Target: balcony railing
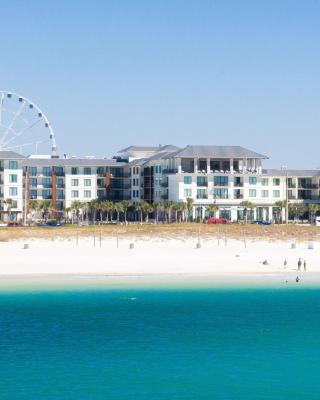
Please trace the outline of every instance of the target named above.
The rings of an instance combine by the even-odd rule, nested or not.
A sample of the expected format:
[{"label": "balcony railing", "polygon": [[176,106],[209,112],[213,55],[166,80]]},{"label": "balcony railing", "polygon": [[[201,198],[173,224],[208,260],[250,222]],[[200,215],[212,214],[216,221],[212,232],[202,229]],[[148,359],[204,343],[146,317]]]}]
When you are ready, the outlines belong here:
[{"label": "balcony railing", "polygon": [[166,188],[168,187],[168,181],[167,180],[163,182],[161,182],[161,187]]},{"label": "balcony railing", "polygon": [[234,199],[243,199],[244,198],[243,194],[235,194],[234,197]]},{"label": "balcony railing", "polygon": [[243,187],[244,186],[243,182],[234,182],[234,187]]},{"label": "balcony railing", "polygon": [[178,173],[178,169],[165,169],[161,172],[163,172],[163,174],[174,174]]},{"label": "balcony railing", "polygon": [[208,199],[208,195],[197,195],[197,199]]},{"label": "balcony railing", "polygon": [[296,184],[292,183],[293,184],[288,184],[288,188],[291,189],[292,189],[296,188]]},{"label": "balcony railing", "polygon": [[197,181],[197,186],[200,187],[208,187],[208,181]]}]

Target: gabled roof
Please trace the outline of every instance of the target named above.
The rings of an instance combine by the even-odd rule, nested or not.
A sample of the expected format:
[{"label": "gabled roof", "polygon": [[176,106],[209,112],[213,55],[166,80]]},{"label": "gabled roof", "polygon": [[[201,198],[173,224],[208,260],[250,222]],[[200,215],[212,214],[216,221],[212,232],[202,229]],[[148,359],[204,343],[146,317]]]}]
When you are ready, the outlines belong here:
[{"label": "gabled roof", "polygon": [[125,153],[144,152],[151,152],[168,151],[172,151],[180,149],[178,147],[173,145],[155,146],[135,146],[133,145],[119,151],[117,152],[120,153]]},{"label": "gabled roof", "polygon": [[17,160],[24,159],[26,158],[22,155],[18,153],[11,151],[0,151],[0,159],[3,160]]},{"label": "gabled roof", "polygon": [[225,146],[203,145],[199,146],[195,145],[189,145],[184,148],[175,152],[170,154],[167,158],[173,157],[180,158],[192,158],[196,157],[203,158],[250,158],[257,158],[264,159],[268,158],[267,156],[260,154],[248,149],[244,148],[240,146]]}]

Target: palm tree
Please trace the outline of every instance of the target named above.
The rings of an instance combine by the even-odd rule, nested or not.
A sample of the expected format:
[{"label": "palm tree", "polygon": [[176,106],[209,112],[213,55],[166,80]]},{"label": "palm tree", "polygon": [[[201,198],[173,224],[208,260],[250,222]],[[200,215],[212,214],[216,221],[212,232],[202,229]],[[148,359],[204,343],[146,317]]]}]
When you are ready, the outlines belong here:
[{"label": "palm tree", "polygon": [[121,203],[122,202],[119,202],[114,204],[114,208],[113,208],[117,215],[117,222],[119,222],[120,217],[120,213],[123,213],[124,211],[123,207]]},{"label": "palm tree", "polygon": [[312,224],[312,220],[320,210],[320,205],[318,204],[309,204],[308,206],[310,217],[310,221]]},{"label": "palm tree", "polygon": [[29,208],[31,212],[31,220],[33,220],[34,214],[35,213],[39,210],[39,201],[34,199],[30,199],[29,202]]},{"label": "palm tree", "polygon": [[299,220],[299,217],[303,215],[306,210],[306,208],[304,204],[302,203],[290,203],[289,205],[289,209],[290,213],[294,214],[295,218]]},{"label": "palm tree", "polygon": [[248,219],[248,210],[251,210],[255,208],[255,204],[251,203],[253,202],[247,201],[243,201],[239,204],[244,208],[244,215],[245,223],[247,223]]},{"label": "palm tree", "polygon": [[141,224],[143,221],[143,215],[146,214],[147,214],[150,204],[144,200],[141,200],[137,205],[137,211],[140,212],[140,216]]},{"label": "palm tree", "polygon": [[185,222],[186,220],[186,211],[188,210],[187,205],[183,200],[180,204],[181,204],[181,209],[182,221]]},{"label": "palm tree", "polygon": [[[76,200],[71,203],[71,208],[72,212],[76,214],[77,219],[77,223],[79,223],[79,220],[80,212],[83,207],[83,203],[77,200]],[[73,222],[73,217],[72,219],[72,224]]]},{"label": "palm tree", "polygon": [[[109,222],[109,213],[111,214],[114,209],[114,203],[111,201],[107,200],[102,203],[102,210],[106,212],[106,221]],[[112,215],[110,215],[110,216],[112,220]]]},{"label": "palm tree", "polygon": [[146,222],[148,222],[149,217],[149,213],[150,214],[154,212],[154,208],[152,204],[151,203],[147,203],[148,205],[148,207],[146,207]]},{"label": "palm tree", "polygon": [[209,213],[210,217],[215,217],[216,213],[219,209],[219,207],[216,203],[215,201],[214,203],[207,205],[206,208]]},{"label": "palm tree", "polygon": [[132,204],[131,202],[127,200],[124,200],[120,202],[121,205],[123,210],[125,223],[127,224],[127,213],[129,206],[130,208]]},{"label": "palm tree", "polygon": [[8,198],[3,200],[3,204],[6,205],[6,209],[8,216],[9,222],[11,219],[11,210],[13,206],[13,200],[10,198]]},{"label": "palm tree", "polygon": [[167,212],[168,221],[169,225],[171,222],[171,212],[173,207],[175,203],[175,202],[171,200],[167,200],[165,206],[166,214]]},{"label": "palm tree", "polygon": [[287,205],[287,201],[285,200],[281,200],[283,201],[279,201],[275,202],[275,206],[279,208],[281,212],[281,217],[280,215],[279,221],[280,219],[282,224],[283,222],[282,213],[283,209],[286,209]]},{"label": "palm tree", "polygon": [[97,212],[101,210],[101,201],[98,199],[94,199],[90,201],[89,204],[90,209],[94,212],[93,213],[92,218],[94,224],[97,218]]},{"label": "palm tree", "polygon": [[164,206],[162,202],[158,201],[157,201],[153,203],[153,207],[155,212],[155,220],[157,224],[159,220],[159,211],[162,211],[164,208]]},{"label": "palm tree", "polygon": [[45,200],[40,201],[39,207],[39,211],[40,209],[42,213],[42,217],[47,223],[48,218],[50,214],[54,209],[53,205],[52,200],[48,199],[43,199]]},{"label": "palm tree", "polygon": [[190,219],[190,212],[192,212],[194,200],[192,198],[188,197],[186,200],[187,210],[188,211],[187,218],[188,223]]},{"label": "palm tree", "polygon": [[63,218],[65,218],[65,222],[68,222],[69,218],[69,214],[71,211],[71,207],[66,207],[65,209],[64,207],[64,211],[63,209],[65,217]]}]

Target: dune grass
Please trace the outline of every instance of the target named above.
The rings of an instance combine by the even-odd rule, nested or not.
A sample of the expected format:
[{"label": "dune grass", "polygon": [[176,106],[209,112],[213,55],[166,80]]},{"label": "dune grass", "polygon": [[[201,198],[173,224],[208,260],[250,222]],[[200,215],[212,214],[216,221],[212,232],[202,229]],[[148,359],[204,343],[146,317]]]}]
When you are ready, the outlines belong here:
[{"label": "dune grass", "polygon": [[0,228],[0,241],[7,241],[19,239],[38,238],[51,240],[62,238],[101,236],[106,237],[127,237],[176,238],[200,237],[205,238],[209,238],[216,237],[242,240],[245,238],[250,239],[275,241],[279,240],[300,242],[320,240],[320,228],[315,226],[295,225],[280,225],[264,226],[235,224],[219,225],[211,225],[192,223],[182,223],[180,224],[165,224],[153,225],[149,224],[125,225],[80,226],[74,225],[68,225],[61,227],[38,227]]}]

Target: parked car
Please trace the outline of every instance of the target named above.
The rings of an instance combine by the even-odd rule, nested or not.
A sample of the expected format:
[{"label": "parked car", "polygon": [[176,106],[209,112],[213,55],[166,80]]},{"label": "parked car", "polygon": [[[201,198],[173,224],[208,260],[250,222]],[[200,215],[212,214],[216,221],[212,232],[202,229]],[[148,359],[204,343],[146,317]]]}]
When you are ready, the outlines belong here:
[{"label": "parked car", "polygon": [[251,222],[251,224],[262,225],[269,225],[273,224],[269,221],[261,220],[255,220]]},{"label": "parked car", "polygon": [[225,224],[229,221],[225,218],[209,218],[207,222],[209,224]]}]

